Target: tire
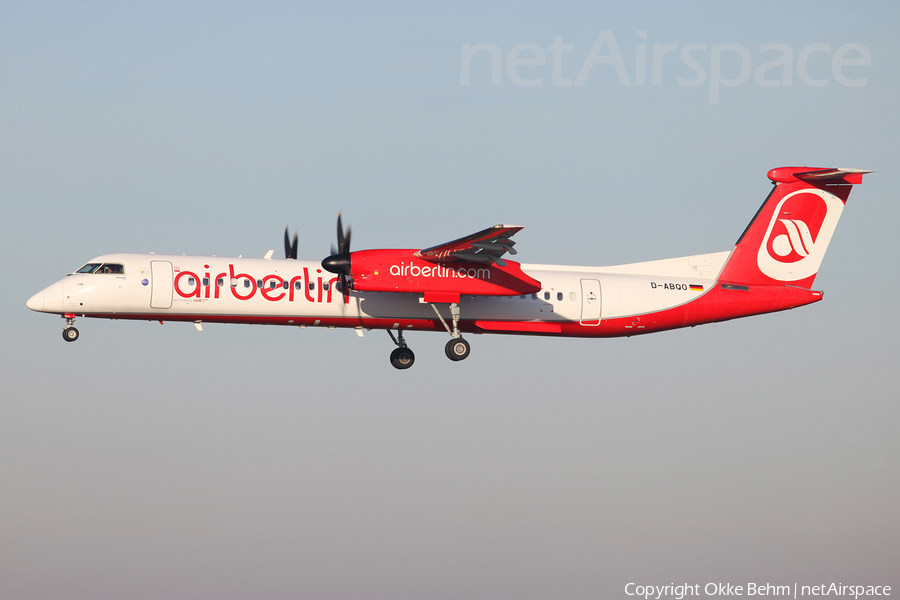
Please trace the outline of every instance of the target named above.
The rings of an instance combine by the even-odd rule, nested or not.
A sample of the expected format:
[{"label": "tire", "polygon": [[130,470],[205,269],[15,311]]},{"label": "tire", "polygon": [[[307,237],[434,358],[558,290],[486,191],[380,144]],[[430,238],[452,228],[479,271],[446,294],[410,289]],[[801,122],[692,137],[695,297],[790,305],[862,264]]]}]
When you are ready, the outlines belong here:
[{"label": "tire", "polygon": [[413,351],[408,348],[397,348],[391,352],[390,359],[391,365],[400,370],[408,369],[414,364],[415,358]]},{"label": "tire", "polygon": [[461,361],[467,358],[470,353],[470,345],[466,340],[460,337],[460,338],[451,339],[445,346],[445,352],[448,358],[454,361]]},{"label": "tire", "polygon": [[62,335],[64,340],[68,342],[73,342],[77,340],[79,336],[79,331],[74,327],[70,327],[63,329]]}]

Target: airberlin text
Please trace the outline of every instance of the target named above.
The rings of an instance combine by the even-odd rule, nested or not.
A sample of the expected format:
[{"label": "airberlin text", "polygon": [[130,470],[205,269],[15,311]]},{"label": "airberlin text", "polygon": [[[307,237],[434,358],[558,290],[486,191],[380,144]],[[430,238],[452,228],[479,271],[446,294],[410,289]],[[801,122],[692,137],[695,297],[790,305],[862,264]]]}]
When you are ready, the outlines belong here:
[{"label": "airberlin text", "polygon": [[[323,281],[321,269],[316,269],[316,275],[310,275],[308,268],[304,266],[302,275],[284,277],[274,274],[268,274],[259,278],[246,273],[236,273],[233,264],[228,264],[228,271],[219,272],[213,278],[210,271],[206,271],[200,276],[192,271],[176,269],[174,280],[174,292],[183,299],[218,299],[222,293],[221,288],[227,287],[234,298],[245,301],[258,295],[270,302],[285,301],[292,302],[303,299],[315,303],[332,303],[336,281],[340,280],[336,276]],[[204,269],[209,269],[209,265],[204,265]],[[302,299],[299,291],[302,287]]]},{"label": "airberlin text", "polygon": [[641,585],[631,582],[626,585],[624,590],[626,595],[640,597],[646,600],[668,598],[681,600],[687,597],[708,596],[780,596],[796,598],[804,596],[836,596],[851,597],[855,599],[868,596],[891,596],[891,587],[880,585],[846,585],[839,583],[812,585],[776,585],[769,583],[756,583],[738,584],[711,582],[704,585],[696,584]]},{"label": "airberlin text", "polygon": [[427,266],[420,266],[413,263],[408,264],[402,263],[399,265],[392,265],[389,270],[391,275],[396,276],[429,277],[456,278],[471,278],[483,280],[489,280],[491,277],[491,271],[487,268],[479,268],[468,266],[463,266],[456,268],[441,265]]}]

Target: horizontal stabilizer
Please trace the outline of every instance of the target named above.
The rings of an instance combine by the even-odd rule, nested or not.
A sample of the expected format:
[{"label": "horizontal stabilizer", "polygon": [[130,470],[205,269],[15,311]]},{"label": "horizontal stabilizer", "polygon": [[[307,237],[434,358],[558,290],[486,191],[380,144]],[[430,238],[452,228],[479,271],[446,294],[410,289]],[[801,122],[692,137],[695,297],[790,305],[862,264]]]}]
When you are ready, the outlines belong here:
[{"label": "horizontal stabilizer", "polygon": [[821,183],[836,183],[857,184],[862,183],[862,176],[874,171],[851,168],[820,168],[798,167],[781,167],[769,171],[768,176],[771,181],[778,183],[791,183],[801,181],[805,181],[815,185]]}]

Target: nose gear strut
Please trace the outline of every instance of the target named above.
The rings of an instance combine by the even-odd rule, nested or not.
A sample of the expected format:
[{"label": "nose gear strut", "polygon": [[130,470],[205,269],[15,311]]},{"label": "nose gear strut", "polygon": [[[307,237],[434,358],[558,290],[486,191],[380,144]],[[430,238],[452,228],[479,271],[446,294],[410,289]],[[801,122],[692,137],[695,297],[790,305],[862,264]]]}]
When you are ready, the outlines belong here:
[{"label": "nose gear strut", "polygon": [[75,317],[71,314],[66,314],[62,316],[65,318],[66,324],[62,332],[63,339],[68,342],[73,342],[77,340],[79,336],[78,330],[74,327]]}]

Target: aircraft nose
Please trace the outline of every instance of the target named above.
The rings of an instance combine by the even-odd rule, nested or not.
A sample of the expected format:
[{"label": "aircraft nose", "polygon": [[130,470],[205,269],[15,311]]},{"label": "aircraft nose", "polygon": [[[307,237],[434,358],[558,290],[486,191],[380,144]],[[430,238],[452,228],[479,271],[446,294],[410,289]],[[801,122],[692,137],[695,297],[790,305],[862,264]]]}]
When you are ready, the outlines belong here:
[{"label": "aircraft nose", "polygon": [[26,306],[33,311],[52,313],[61,313],[63,310],[63,296],[64,290],[62,281],[59,281],[42,290],[34,295],[27,301]]},{"label": "aircraft nose", "polygon": [[39,312],[43,311],[44,305],[44,291],[42,290],[35,294],[27,301],[26,306],[31,310]]}]

